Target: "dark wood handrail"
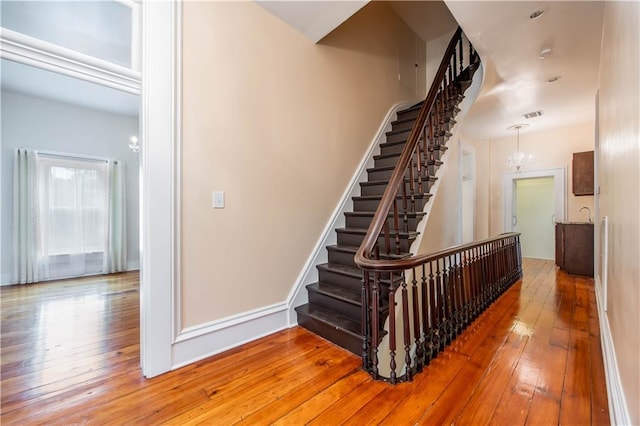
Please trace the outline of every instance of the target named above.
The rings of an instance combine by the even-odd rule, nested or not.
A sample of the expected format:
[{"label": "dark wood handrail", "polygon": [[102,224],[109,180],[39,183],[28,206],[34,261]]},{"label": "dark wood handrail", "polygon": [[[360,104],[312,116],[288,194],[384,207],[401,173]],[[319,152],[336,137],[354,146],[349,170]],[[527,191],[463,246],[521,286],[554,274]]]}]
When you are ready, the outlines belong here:
[{"label": "dark wood handrail", "polygon": [[456,254],[485,245],[489,243],[502,240],[509,237],[522,235],[517,232],[508,232],[485,239],[476,241],[469,243],[452,246],[438,251],[418,255],[405,259],[393,261],[383,260],[370,262],[370,266],[366,269],[373,272],[380,271],[392,271],[410,269],[432,261]]},{"label": "dark wood handrail", "polygon": [[389,270],[394,269],[399,270],[411,267],[414,263],[414,258],[394,260],[373,259],[371,256],[379,236],[387,220],[387,216],[391,208],[397,192],[404,180],[404,175],[420,137],[421,132],[432,109],[438,93],[440,84],[446,76],[447,69],[456,50],[456,46],[462,35],[462,30],[459,26],[449,43],[427,96],[414,124],[411,132],[381,200],[366,234],[355,256],[355,263],[363,269],[372,270]]}]

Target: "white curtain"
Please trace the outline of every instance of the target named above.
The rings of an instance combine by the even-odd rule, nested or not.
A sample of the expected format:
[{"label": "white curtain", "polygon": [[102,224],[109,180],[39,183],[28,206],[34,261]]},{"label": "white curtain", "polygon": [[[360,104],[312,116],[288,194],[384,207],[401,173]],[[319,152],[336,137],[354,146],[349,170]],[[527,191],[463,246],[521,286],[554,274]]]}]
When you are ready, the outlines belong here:
[{"label": "white curtain", "polygon": [[16,149],[14,157],[14,199],[13,208],[14,254],[14,279],[16,283],[22,284],[39,281],[40,277],[38,272],[37,249],[39,245],[38,238],[39,234],[37,185],[36,162],[36,154],[34,150]]},{"label": "white curtain", "polygon": [[[126,270],[126,217],[124,191],[124,175],[122,166],[118,161],[86,159],[40,153],[35,155],[35,174],[37,178],[31,186],[31,196],[27,190],[16,191],[19,224],[30,216],[36,216],[26,226],[26,235],[33,235],[33,245],[20,251],[16,250],[17,265],[22,265],[31,261],[35,272],[30,275],[17,274],[20,283],[121,271]],[[17,160],[15,166],[17,175],[23,169]],[[25,237],[19,237],[16,244],[22,247]],[[22,157],[17,153],[17,159]]]},{"label": "white curtain", "polygon": [[103,260],[103,269],[104,273],[109,273],[125,271],[127,267],[127,253],[126,249],[127,245],[126,226],[126,200],[124,174],[124,168],[121,162],[113,161],[109,161],[108,165],[109,175],[109,184],[108,207],[107,211],[108,219],[106,224],[107,228],[106,254]]}]

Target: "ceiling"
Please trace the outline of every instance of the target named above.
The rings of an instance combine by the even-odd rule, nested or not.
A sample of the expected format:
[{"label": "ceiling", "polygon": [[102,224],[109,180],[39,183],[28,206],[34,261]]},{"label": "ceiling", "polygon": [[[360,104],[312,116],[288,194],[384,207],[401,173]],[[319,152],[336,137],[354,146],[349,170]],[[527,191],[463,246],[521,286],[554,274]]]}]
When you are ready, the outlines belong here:
[{"label": "ceiling", "polygon": [[[464,132],[475,139],[484,140],[514,136],[508,127],[522,122],[530,125],[520,133],[525,134],[592,120],[594,117],[604,3],[597,1],[536,2],[530,1],[447,1],[438,1],[388,1],[391,6],[423,40],[431,40],[451,30],[457,20],[480,54],[485,68],[483,88],[464,121]],[[1,69],[2,87],[10,90],[111,112],[134,116],[138,114],[139,100],[137,96],[2,59]],[[313,37],[329,32],[367,2],[360,0],[350,5],[346,2],[313,1],[309,2],[260,2],[263,7],[277,7],[279,13],[295,21]],[[525,119],[522,114],[543,110],[541,117]],[[551,47],[552,53],[544,59],[539,58],[540,50]],[[536,10],[544,11],[543,15],[532,20],[529,16]],[[549,83],[545,80],[555,76],[561,76],[556,82]],[[317,14],[324,14],[328,18],[318,19]]]},{"label": "ceiling", "polygon": [[455,29],[458,25],[443,1],[412,1],[390,0],[386,1],[402,19],[422,40],[427,41],[433,40]]},{"label": "ceiling", "polygon": [[2,59],[0,65],[1,85],[2,89],[66,103],[117,114],[137,117],[139,109],[139,96],[100,85],[77,79],[53,72]]},{"label": "ceiling", "polygon": [[368,0],[332,1],[296,0],[290,1],[256,0],[256,3],[294,28],[302,33],[314,43],[318,42],[337,27],[369,2]]},{"label": "ceiling", "polygon": [[[446,1],[447,5],[480,54],[485,68],[484,83],[480,93],[464,121],[464,132],[473,138],[483,140],[514,136],[513,130],[506,130],[511,125],[523,123],[530,125],[520,133],[531,133],[593,120],[595,115],[595,95],[597,89],[604,2],[585,1],[547,2],[508,1]],[[543,110],[543,116],[527,119],[522,114]],[[551,54],[540,60],[541,49],[551,48]],[[541,9],[544,14],[534,19],[530,19],[530,14]],[[553,76],[561,76],[555,83],[545,81]]]},{"label": "ceiling", "polygon": [[[407,1],[389,0],[389,5],[425,41],[432,40],[452,30],[459,23],[480,54],[484,67],[484,81],[480,94],[463,121],[463,131],[474,139],[485,140],[515,136],[510,126],[523,123],[530,125],[520,132],[526,134],[593,120],[595,112],[595,95],[597,87],[604,1],[462,1],[458,0],[434,1]],[[319,40],[316,34],[327,34],[368,2],[360,0],[352,4],[352,10],[336,9],[350,2],[308,1],[259,2],[266,8],[315,41]],[[542,116],[526,119],[523,114],[542,110]],[[540,60],[540,50],[551,48],[551,54]],[[545,13],[531,20],[530,15],[539,9]],[[319,15],[326,15],[337,19],[323,19]],[[553,77],[561,77],[554,82],[546,82]],[[318,32],[319,24],[324,27]]]}]

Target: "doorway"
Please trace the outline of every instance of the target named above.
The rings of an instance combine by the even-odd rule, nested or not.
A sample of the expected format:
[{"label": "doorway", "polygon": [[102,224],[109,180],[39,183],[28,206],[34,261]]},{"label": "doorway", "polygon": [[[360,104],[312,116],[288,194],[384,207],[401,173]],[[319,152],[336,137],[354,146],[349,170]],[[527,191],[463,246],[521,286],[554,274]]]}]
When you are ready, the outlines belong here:
[{"label": "doorway", "polygon": [[555,253],[555,223],[564,221],[566,212],[566,194],[565,190],[566,168],[560,168],[528,172],[504,174],[505,214],[504,228],[506,232],[521,232],[522,257],[546,259],[555,259]]},{"label": "doorway", "polygon": [[514,223],[513,231],[522,233],[521,242],[522,253],[524,257],[543,259],[554,259],[555,254],[554,239],[554,181],[553,177],[538,177],[540,178],[519,179],[515,182],[513,219]]},{"label": "doorway", "polygon": [[475,178],[475,151],[473,147],[465,145],[461,141],[460,146],[460,188],[461,194],[460,201],[461,205],[459,209],[460,218],[460,232],[459,243],[464,244],[474,241],[475,237]]}]

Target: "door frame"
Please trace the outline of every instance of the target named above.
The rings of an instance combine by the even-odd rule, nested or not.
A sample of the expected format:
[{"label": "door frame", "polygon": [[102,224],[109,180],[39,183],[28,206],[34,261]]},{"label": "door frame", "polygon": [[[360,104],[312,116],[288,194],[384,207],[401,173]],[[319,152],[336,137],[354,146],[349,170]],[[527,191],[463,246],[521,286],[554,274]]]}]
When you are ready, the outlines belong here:
[{"label": "door frame", "polygon": [[509,232],[513,231],[513,223],[512,219],[513,215],[514,196],[516,193],[516,181],[524,179],[550,177],[554,177],[554,194],[555,204],[554,209],[555,213],[555,222],[562,222],[566,221],[567,202],[566,191],[566,176],[567,172],[566,166],[561,168],[544,169],[526,172],[510,173],[504,173],[503,178],[504,210],[504,232]]},{"label": "door frame", "polygon": [[181,0],[164,1],[143,1],[142,6],[142,80],[140,118],[141,152],[141,210],[140,325],[140,361],[144,376],[152,377],[171,370],[173,366],[174,325],[178,316],[177,282],[180,276],[179,252],[180,220],[180,183],[181,87],[180,83],[181,39]]}]

